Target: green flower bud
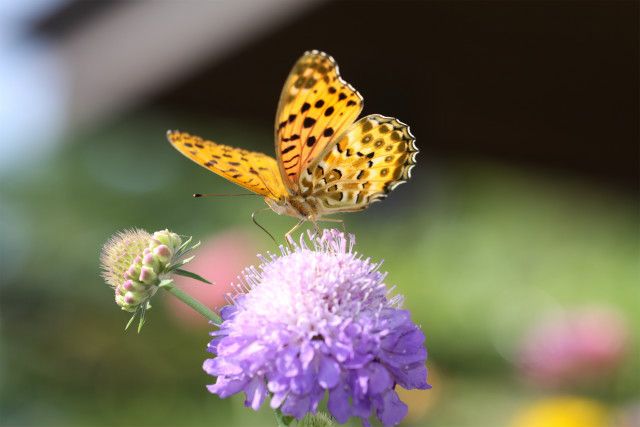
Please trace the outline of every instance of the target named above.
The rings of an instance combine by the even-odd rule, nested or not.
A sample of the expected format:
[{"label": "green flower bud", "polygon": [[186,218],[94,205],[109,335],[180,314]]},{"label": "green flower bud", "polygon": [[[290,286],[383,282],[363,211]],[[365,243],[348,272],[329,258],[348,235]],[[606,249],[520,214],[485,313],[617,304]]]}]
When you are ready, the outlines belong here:
[{"label": "green flower bud", "polygon": [[171,252],[175,252],[182,244],[182,240],[180,236],[166,229],[164,230],[155,232],[152,237],[156,241],[160,243],[158,244],[154,242],[149,246],[150,250],[154,248],[160,244],[166,245],[171,251]]},{"label": "green flower bud", "polygon": [[143,266],[147,266],[153,269],[157,269],[159,268],[161,263],[159,259],[153,254],[149,248],[145,248],[144,253],[142,259],[142,264]]},{"label": "green flower bud", "polygon": [[131,312],[135,312],[137,308],[137,306],[130,306],[126,303],[124,299],[124,295],[119,295],[121,294],[116,293],[115,300],[117,305],[121,307],[123,311]]},{"label": "green flower bud", "polygon": [[158,276],[154,270],[153,267],[147,266],[142,266],[140,269],[139,281],[143,283],[148,285],[152,285],[156,281]]},{"label": "green flower bud", "polygon": [[166,230],[156,232],[152,235],[143,230],[135,229],[121,232],[112,237],[103,248],[101,258],[102,275],[105,280],[115,291],[115,301],[124,311],[135,312],[142,304],[146,304],[151,297],[155,294],[162,279],[168,278],[167,268],[171,263],[176,252],[182,243],[181,238],[176,234]]},{"label": "green flower bud", "polygon": [[124,293],[125,292],[130,291],[141,292],[146,290],[146,286],[143,284],[133,280],[129,279],[124,282],[119,288],[122,288]]},{"label": "green flower bud", "polygon": [[166,264],[172,256],[172,252],[167,245],[161,244],[153,249],[153,253],[158,261],[158,262]]},{"label": "green flower bud", "polygon": [[141,266],[139,261],[139,257],[136,257],[133,261],[133,262],[129,267],[126,272],[124,276],[125,279],[131,279],[138,280],[139,277],[141,272]]},{"label": "green flower bud", "polygon": [[[134,313],[125,329],[129,327],[135,318],[139,319],[138,332],[142,327],[145,321],[145,312],[151,308],[150,300],[160,287],[164,287],[175,295],[180,295],[172,282],[171,277],[173,273],[187,276],[206,283],[211,283],[197,274],[181,269],[183,265],[190,261],[194,256],[187,256],[198,247],[201,242],[191,243],[191,237],[183,244],[180,236],[167,230],[157,231],[152,235],[143,230],[133,229],[117,233],[104,245],[100,258],[103,278],[114,290],[116,304],[124,311]],[[190,298],[190,305],[196,304],[192,298],[183,295],[178,297],[185,301]],[[216,316],[213,312],[208,312],[207,317],[216,321]],[[205,307],[200,305],[199,311],[204,313],[209,310]]]}]

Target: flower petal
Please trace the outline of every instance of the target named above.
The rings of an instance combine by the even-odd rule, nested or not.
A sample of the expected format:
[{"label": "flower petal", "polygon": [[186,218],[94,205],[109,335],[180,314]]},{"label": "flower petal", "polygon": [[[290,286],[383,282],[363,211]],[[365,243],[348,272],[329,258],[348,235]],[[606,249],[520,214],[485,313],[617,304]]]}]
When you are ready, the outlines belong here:
[{"label": "flower petal", "polygon": [[275,409],[280,407],[287,396],[289,392],[277,392],[275,393],[274,393],[271,399],[270,404],[271,408]]},{"label": "flower petal", "polygon": [[376,407],[376,414],[385,427],[395,426],[405,417],[408,411],[408,407],[400,400],[397,394],[394,390],[390,390],[383,395],[381,399],[377,399],[373,402]]},{"label": "flower petal", "polygon": [[351,415],[351,410],[349,402],[349,394],[343,385],[338,385],[338,386],[329,391],[329,397],[327,406],[333,417],[341,424],[345,423]]},{"label": "flower petal", "polygon": [[369,393],[374,395],[379,394],[393,387],[393,381],[389,372],[384,366],[378,363],[372,363],[368,366],[369,376],[370,374],[369,383]]},{"label": "flower petal", "polygon": [[245,401],[245,406],[250,407],[255,410],[258,410],[262,404],[266,396],[267,392],[264,381],[261,377],[255,377],[244,389],[246,398]]},{"label": "flower petal", "polygon": [[210,393],[217,394],[221,398],[225,398],[230,396],[243,390],[247,383],[249,379],[229,379],[225,377],[218,377],[216,383],[212,385],[208,385],[207,388]]},{"label": "flower petal", "polygon": [[292,416],[299,420],[303,418],[309,411],[310,405],[310,396],[306,395],[301,396],[293,394],[289,394],[287,398],[281,408],[283,414]]},{"label": "flower petal", "polygon": [[339,365],[331,356],[326,356],[321,359],[319,371],[318,376],[318,383],[322,388],[327,389],[333,388],[339,382],[340,378],[340,369]]},{"label": "flower petal", "polygon": [[227,376],[239,375],[243,373],[242,367],[236,364],[234,360],[222,357],[217,357],[213,359],[207,359],[203,364],[203,368],[209,375],[216,376],[226,375]]}]

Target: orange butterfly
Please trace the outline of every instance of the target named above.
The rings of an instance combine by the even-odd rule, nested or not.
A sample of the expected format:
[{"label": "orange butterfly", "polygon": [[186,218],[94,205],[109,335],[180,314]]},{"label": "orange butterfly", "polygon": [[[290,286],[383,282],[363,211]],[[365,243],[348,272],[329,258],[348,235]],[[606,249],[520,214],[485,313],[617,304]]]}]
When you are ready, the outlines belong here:
[{"label": "orange butterfly", "polygon": [[277,213],[299,218],[299,222],[287,235],[307,220],[314,223],[328,214],[363,210],[373,202],[381,200],[394,188],[408,179],[418,151],[408,126],[396,119],[376,114],[364,117],[355,122],[363,107],[363,97],[340,77],[337,64],[331,56],[315,50],[307,52],[296,62],[285,83],[277,110],[275,128],[275,144],[277,160],[264,154],[226,146],[181,131],[168,131],[168,139],[177,150],[195,162],[217,174],[255,193],[262,195],[270,208]]}]

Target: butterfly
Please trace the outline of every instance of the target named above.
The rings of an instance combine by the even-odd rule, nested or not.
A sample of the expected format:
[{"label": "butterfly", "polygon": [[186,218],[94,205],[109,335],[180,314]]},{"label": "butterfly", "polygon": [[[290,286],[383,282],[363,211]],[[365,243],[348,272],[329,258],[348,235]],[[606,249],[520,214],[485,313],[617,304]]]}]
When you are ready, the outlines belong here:
[{"label": "butterfly", "polygon": [[277,109],[275,127],[275,144],[276,158],[260,153],[222,145],[182,131],[167,131],[167,137],[171,144],[184,155],[205,168],[261,196],[272,210],[279,214],[298,218],[299,222],[287,235],[307,220],[315,223],[329,214],[359,211],[386,197],[389,192],[409,179],[418,151],[408,126],[396,119],[375,114],[356,120],[363,108],[363,98],[351,85],[341,78],[336,61],[326,53],[314,50],[303,54],[295,64],[284,85]]}]

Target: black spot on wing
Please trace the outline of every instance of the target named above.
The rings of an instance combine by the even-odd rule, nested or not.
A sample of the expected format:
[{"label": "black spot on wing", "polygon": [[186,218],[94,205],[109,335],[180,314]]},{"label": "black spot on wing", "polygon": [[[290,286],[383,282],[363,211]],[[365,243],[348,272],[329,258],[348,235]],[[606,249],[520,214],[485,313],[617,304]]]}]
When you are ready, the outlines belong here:
[{"label": "black spot on wing", "polygon": [[292,145],[287,147],[281,151],[281,154],[285,154],[296,148],[296,145]]},{"label": "black spot on wing", "polygon": [[312,147],[315,143],[316,142],[316,138],[315,136],[311,136],[309,137],[308,138],[306,144],[308,147]]}]

